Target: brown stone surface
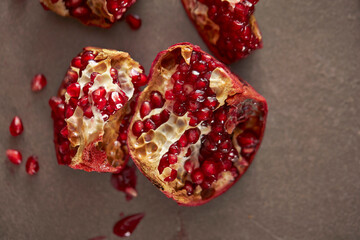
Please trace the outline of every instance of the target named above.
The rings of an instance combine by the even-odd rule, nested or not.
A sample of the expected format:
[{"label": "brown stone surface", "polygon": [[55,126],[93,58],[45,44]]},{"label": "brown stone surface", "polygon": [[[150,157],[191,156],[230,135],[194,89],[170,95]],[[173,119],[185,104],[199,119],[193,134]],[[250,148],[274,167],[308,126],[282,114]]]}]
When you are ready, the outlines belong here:
[{"label": "brown stone surface", "polygon": [[[246,59],[231,66],[232,70],[250,83],[267,98],[270,110],[267,129],[262,147],[247,174],[230,191],[206,205],[194,208],[179,207],[156,189],[144,177],[139,175],[138,198],[126,203],[124,196],[110,187],[110,174],[90,174],[57,165],[52,140],[52,123],[47,101],[56,91],[72,57],[84,47],[90,45],[117,49],[130,52],[133,58],[141,62],[147,70],[158,52],[177,42],[188,41],[206,48],[183,10],[179,0],[139,0],[130,12],[139,14],[144,21],[139,31],[131,31],[124,21],[108,29],[86,27],[74,20],[62,18],[50,12],[44,12],[37,0],[0,0],[0,75],[1,79],[0,98],[0,135],[2,159],[0,163],[0,239],[86,239],[104,234],[110,239],[117,239],[112,233],[112,227],[122,211],[125,215],[141,212],[147,213],[131,239],[146,239],[211,240],[226,239],[297,240],[306,239],[323,240],[360,239],[360,62],[360,2],[356,0],[331,1],[327,0],[310,0],[306,1],[284,0],[260,1],[257,8],[256,15],[264,37],[264,48]],[[37,176],[27,176],[24,161],[21,166],[13,166],[6,160],[5,151],[9,147],[21,149],[25,159],[31,154],[39,155],[40,170]],[[48,85],[41,93],[33,93],[30,89],[31,78],[40,71],[48,77]],[[19,115],[23,120],[25,131],[20,137],[14,138],[9,135],[8,127],[13,115]]]}]

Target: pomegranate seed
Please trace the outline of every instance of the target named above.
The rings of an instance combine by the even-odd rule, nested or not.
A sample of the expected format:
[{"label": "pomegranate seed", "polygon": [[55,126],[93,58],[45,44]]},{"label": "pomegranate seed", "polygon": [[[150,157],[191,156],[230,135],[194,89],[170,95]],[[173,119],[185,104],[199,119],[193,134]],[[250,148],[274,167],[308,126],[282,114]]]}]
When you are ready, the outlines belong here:
[{"label": "pomegranate seed", "polygon": [[67,90],[67,94],[71,97],[73,97],[78,98],[80,93],[80,84],[78,83],[72,83],[72,84],[68,86]]},{"label": "pomegranate seed", "polygon": [[237,138],[237,140],[240,146],[243,147],[252,147],[257,145],[258,144],[258,140],[254,133],[250,131],[247,131],[242,134],[240,134]]},{"label": "pomegranate seed", "polygon": [[198,168],[199,169],[195,169],[191,174],[191,178],[193,182],[193,183],[197,184],[201,184],[202,183],[204,179],[204,175],[202,171]]},{"label": "pomegranate seed", "polygon": [[6,154],[8,158],[13,164],[18,165],[22,162],[22,154],[17,150],[12,149],[8,149],[7,151],[6,149]]},{"label": "pomegranate seed", "polygon": [[155,123],[156,126],[159,126],[161,123],[161,115],[160,114],[156,114],[151,116],[151,120]]},{"label": "pomegranate seed", "polygon": [[140,120],[136,121],[133,125],[132,130],[135,136],[139,137],[144,130],[144,123],[141,121]]},{"label": "pomegranate seed", "polygon": [[201,168],[203,172],[206,176],[215,176],[217,174],[217,170],[216,165],[212,160],[207,160],[205,161],[204,161],[201,167]]},{"label": "pomegranate seed", "polygon": [[209,86],[209,82],[208,80],[204,78],[199,78],[201,79],[197,80],[195,85],[196,87],[196,89],[204,89],[208,87]]},{"label": "pomegranate seed", "polygon": [[117,69],[113,68],[110,69],[110,74],[113,80],[113,83],[116,83],[118,80],[118,73]]},{"label": "pomegranate seed", "polygon": [[121,237],[129,237],[133,232],[136,228],[137,226],[145,215],[141,213],[142,214],[137,214],[126,217],[122,219],[115,224],[113,228],[113,233],[118,236]]},{"label": "pomegranate seed", "polygon": [[94,79],[99,75],[101,75],[97,72],[93,72],[90,76],[90,80],[92,83],[96,80]]},{"label": "pomegranate seed", "polygon": [[106,90],[102,87],[99,88],[92,92],[92,97],[95,104],[99,103],[99,102],[104,100],[107,101],[105,100]]},{"label": "pomegranate seed", "polygon": [[214,181],[215,181],[215,178],[213,177],[206,177],[201,185],[202,188],[205,189],[209,189]]},{"label": "pomegranate seed", "polygon": [[12,136],[16,136],[20,135],[23,131],[23,125],[21,119],[17,116],[15,116],[12,121],[9,128],[10,132],[10,133]]},{"label": "pomegranate seed", "polygon": [[140,114],[141,118],[143,118],[148,115],[151,111],[152,110],[151,108],[151,104],[147,101],[145,101],[141,106],[140,110]]},{"label": "pomegranate seed", "polygon": [[66,125],[60,132],[61,135],[65,138],[69,137],[68,136],[68,128]]},{"label": "pomegranate seed", "polygon": [[130,14],[126,16],[126,21],[133,30],[136,30],[140,28],[141,26],[141,20],[139,16],[138,15],[134,15]]},{"label": "pomegranate seed", "polygon": [[78,76],[77,72],[76,72],[72,70],[68,70],[67,74],[66,75],[67,78],[70,83],[74,83],[78,80]]},{"label": "pomegranate seed", "polygon": [[55,111],[58,105],[62,103],[63,103],[62,99],[58,97],[51,97],[49,100],[49,104],[52,110]]},{"label": "pomegranate seed", "polygon": [[70,118],[74,113],[74,109],[70,106],[69,105],[66,109],[65,116],[66,118]]},{"label": "pomegranate seed", "polygon": [[109,96],[109,102],[110,106],[112,106],[115,110],[119,110],[122,106],[123,107],[126,101],[123,95],[117,92],[111,92]]},{"label": "pomegranate seed", "polygon": [[193,171],[194,167],[194,165],[192,161],[191,160],[187,160],[184,165],[184,168],[186,172],[191,173]]},{"label": "pomegranate seed", "polygon": [[177,171],[173,169],[172,168],[170,175],[171,176],[166,177],[164,180],[164,181],[169,182],[171,182],[175,180],[177,176]]},{"label": "pomegranate seed", "polygon": [[81,68],[82,64],[81,63],[81,58],[82,57],[78,56],[74,58],[73,58],[71,62],[71,66],[77,68]]},{"label": "pomegranate seed", "polygon": [[218,102],[216,98],[217,97],[207,97],[204,102],[204,106],[212,110],[213,110],[218,106]]},{"label": "pomegranate seed", "polygon": [[[80,6],[82,4],[83,0],[68,0],[65,2],[65,6],[68,8],[74,8]],[[56,2],[59,0],[53,0],[51,1],[56,1]]]},{"label": "pomegranate seed", "polygon": [[185,115],[185,114],[187,110],[185,103],[176,101],[173,107],[173,110],[176,115],[181,116]]},{"label": "pomegranate seed", "polygon": [[194,144],[199,140],[200,134],[201,133],[199,129],[198,128],[194,128],[194,129],[187,130],[186,133],[187,140],[188,140],[190,144]]},{"label": "pomegranate seed", "polygon": [[190,148],[188,148],[187,153],[186,152],[185,157],[189,157],[190,156],[192,152]]},{"label": "pomegranate seed", "polygon": [[145,132],[147,132],[156,128],[156,124],[150,119],[146,119],[148,120],[145,120],[144,124]]},{"label": "pomegranate seed", "polygon": [[139,87],[143,86],[147,84],[148,80],[146,76],[147,75],[137,73],[132,76],[132,81],[135,87]]},{"label": "pomegranate seed", "polygon": [[171,91],[173,90],[169,90],[165,92],[165,99],[168,100],[173,100],[174,98],[175,97],[173,92]]},{"label": "pomegranate seed", "polygon": [[68,153],[70,149],[69,148],[70,142],[68,141],[64,141],[63,143],[59,145],[59,152],[64,155]]},{"label": "pomegranate seed", "polygon": [[194,188],[192,183],[188,181],[186,181],[184,187],[184,188],[187,192],[188,197],[189,196],[193,194]]},{"label": "pomegranate seed", "polygon": [[34,175],[38,172],[39,168],[38,158],[35,156],[31,156],[27,159],[26,166],[26,172],[30,175]]},{"label": "pomegranate seed", "polygon": [[179,145],[182,147],[186,147],[188,144],[188,140],[185,134],[183,134],[178,141]]},{"label": "pomegranate seed", "polygon": [[76,98],[70,98],[69,101],[69,105],[74,108],[76,108],[79,100]]},{"label": "pomegranate seed", "polygon": [[71,10],[71,15],[77,18],[85,18],[89,16],[90,15],[90,11],[87,7],[81,6],[78,7]]},{"label": "pomegranate seed", "polygon": [[84,95],[83,98],[82,96],[78,102],[78,105],[82,107],[83,108],[89,103],[88,98],[88,96]]},{"label": "pomegranate seed", "polygon": [[173,164],[177,163],[177,156],[174,154],[170,154],[169,153],[168,158],[170,164]]},{"label": "pomegranate seed", "polygon": [[93,83],[89,82],[85,84],[82,90],[83,90],[83,92],[86,96],[89,92],[89,89],[92,87]]},{"label": "pomegranate seed", "polygon": [[88,118],[92,118],[93,116],[93,114],[91,106],[90,105],[84,109],[84,116]]},{"label": "pomegranate seed", "polygon": [[161,94],[157,91],[153,92],[152,92],[150,96],[150,100],[152,108],[161,108],[164,104],[164,99],[163,99]]},{"label": "pomegranate seed", "polygon": [[32,91],[36,92],[39,91],[40,91],[46,86],[47,82],[46,77],[42,74],[38,74],[34,76],[31,83],[31,87]]},{"label": "pomegranate seed", "polygon": [[92,51],[88,51],[84,52],[81,56],[81,61],[82,67],[86,67],[89,61],[94,59],[95,57]]},{"label": "pomegranate seed", "polygon": [[166,122],[168,121],[170,117],[170,113],[169,111],[165,109],[166,110],[163,110],[160,114],[161,119],[162,123]]},{"label": "pomegranate seed", "polygon": [[197,115],[196,115],[198,120],[201,121],[205,121],[210,119],[212,114],[212,111],[211,110],[207,108],[205,108],[201,109],[198,113],[197,111]]},{"label": "pomegranate seed", "polygon": [[179,154],[180,153],[180,149],[178,145],[176,144],[178,143],[175,143],[171,145],[169,149],[169,152],[172,154]]},{"label": "pomegranate seed", "polygon": [[160,175],[161,174],[162,174],[165,168],[169,166],[168,155],[169,154],[165,154],[161,159],[159,163],[158,170]]}]

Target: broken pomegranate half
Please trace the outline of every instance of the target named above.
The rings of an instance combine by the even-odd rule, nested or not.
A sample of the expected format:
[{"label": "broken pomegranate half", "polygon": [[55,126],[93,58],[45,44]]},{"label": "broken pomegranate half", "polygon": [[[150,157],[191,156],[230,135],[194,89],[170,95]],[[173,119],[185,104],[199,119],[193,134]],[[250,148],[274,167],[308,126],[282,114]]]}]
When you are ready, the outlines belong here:
[{"label": "broken pomegranate half", "polygon": [[88,47],[72,60],[71,64],[60,87],[57,97],[52,97],[49,102],[52,112],[52,117],[54,121],[54,139],[58,163],[64,165],[68,165],[73,168],[87,171],[110,172],[119,172],[125,165],[128,159],[128,154],[126,141],[128,125],[134,109],[136,99],[141,87],[147,83],[147,78],[143,73],[143,68],[126,53],[113,50]]},{"label": "broken pomegranate half", "polygon": [[259,0],[182,0],[183,5],[188,15],[193,22],[204,41],[217,58],[227,64],[234,62],[247,56],[253,51],[262,47],[262,37],[255,18],[253,14],[255,9],[255,5]]},{"label": "broken pomegranate half", "polygon": [[173,46],[159,54],[153,63],[149,77],[149,84],[139,96],[137,107],[129,128],[128,143],[130,153],[135,163],[144,175],[148,178],[164,193],[182,205],[201,205],[220,195],[232,186],[244,173],[251,163],[260,145],[264,132],[267,113],[267,101],[253,89],[249,84],[232,74],[226,66],[204,52],[197,46],[187,43],[181,43]]},{"label": "broken pomegranate half", "polygon": [[106,28],[110,27],[113,23],[122,18],[122,17],[129,7],[130,8],[137,0],[40,0],[40,2],[45,9],[53,11],[59,15],[64,16],[71,16],[78,19],[83,23],[87,25],[93,25]]}]

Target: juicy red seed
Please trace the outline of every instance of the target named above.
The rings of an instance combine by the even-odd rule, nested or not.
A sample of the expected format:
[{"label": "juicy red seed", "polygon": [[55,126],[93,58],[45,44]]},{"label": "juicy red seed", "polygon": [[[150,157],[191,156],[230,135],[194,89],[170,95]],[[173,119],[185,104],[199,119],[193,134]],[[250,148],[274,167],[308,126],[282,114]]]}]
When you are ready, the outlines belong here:
[{"label": "juicy red seed", "polygon": [[161,120],[163,123],[168,121],[170,117],[170,113],[169,111],[165,109],[166,110],[164,110],[160,113],[161,119]]},{"label": "juicy red seed", "polygon": [[70,149],[69,148],[70,142],[68,141],[64,141],[63,143],[59,145],[59,152],[64,155],[68,153]]},{"label": "juicy red seed", "polygon": [[120,4],[116,1],[107,1],[107,8],[109,12],[113,14],[118,12],[120,9]]},{"label": "juicy red seed", "polygon": [[110,69],[110,74],[113,80],[113,83],[116,83],[118,79],[118,73],[117,69],[113,68]]},{"label": "juicy red seed", "polygon": [[117,92],[111,92],[109,96],[109,102],[110,106],[112,106],[115,110],[119,110],[122,106],[123,107],[126,101],[126,100],[123,95]]},{"label": "juicy red seed", "polygon": [[169,153],[168,158],[170,164],[173,164],[177,163],[177,156],[174,154],[170,154]]},{"label": "juicy red seed", "polygon": [[175,98],[174,94],[172,90],[169,90],[165,92],[165,99],[168,100],[173,100]]},{"label": "juicy red seed", "polygon": [[77,18],[84,18],[90,15],[90,11],[87,7],[81,6],[78,7],[71,10],[71,15]]},{"label": "juicy red seed", "polygon": [[222,167],[223,171],[227,171],[231,169],[232,165],[233,165],[231,161],[227,160],[226,159],[223,163],[222,161]]},{"label": "juicy red seed", "polygon": [[92,97],[95,104],[96,104],[100,101],[104,101],[102,100],[105,99],[106,91],[103,87],[101,87],[96,90],[92,92]]},{"label": "juicy red seed", "polygon": [[202,169],[197,168],[199,169],[195,169],[191,174],[191,178],[193,182],[193,183],[197,184],[201,184],[204,180],[204,175],[202,171],[200,170]]},{"label": "juicy red seed", "polygon": [[186,131],[186,135],[187,139],[190,144],[193,144],[197,142],[200,136],[200,132],[201,133],[199,129],[197,128],[193,128],[195,129],[191,129]]},{"label": "juicy red seed", "polygon": [[116,236],[121,237],[128,237],[133,233],[137,226],[143,218],[145,216],[143,213],[139,213],[134,215],[128,216],[122,219],[115,224],[113,228],[113,232]]},{"label": "juicy red seed", "polygon": [[65,116],[66,118],[70,118],[74,113],[74,109],[70,106],[69,105],[66,109]]},{"label": "juicy red seed", "polygon": [[175,143],[171,145],[169,149],[169,152],[172,154],[179,154],[180,153],[180,149],[178,145],[176,144],[178,143]]},{"label": "juicy red seed", "polygon": [[60,132],[61,135],[65,138],[69,137],[68,136],[68,128],[66,125]]},{"label": "juicy red seed", "polygon": [[71,66],[77,68],[81,68],[82,64],[81,63],[81,58],[82,57],[78,56],[74,58],[73,58],[71,62]]},{"label": "juicy red seed", "polygon": [[210,188],[212,183],[216,180],[214,177],[206,177],[201,185],[202,188],[204,189],[208,189]]},{"label": "juicy red seed", "polygon": [[169,166],[168,155],[169,154],[165,154],[161,159],[159,163],[158,170],[160,175],[161,174],[162,174],[164,169]]},{"label": "juicy red seed", "polygon": [[152,92],[150,96],[150,100],[152,108],[161,108],[164,104],[164,100],[161,94],[157,91],[153,92]]},{"label": "juicy red seed", "polygon": [[215,176],[217,173],[217,168],[215,163],[211,160],[208,160],[204,161],[201,167],[202,170],[205,176]]},{"label": "juicy red seed", "polygon": [[185,157],[189,157],[190,156],[192,152],[190,148],[188,148],[187,153],[186,152]]},{"label": "juicy red seed", "polygon": [[218,102],[216,98],[217,97],[207,97],[204,102],[204,106],[212,110],[213,110],[218,106]]},{"label": "juicy red seed", "polygon": [[20,135],[23,131],[23,125],[21,119],[17,116],[15,116],[11,122],[9,129],[10,133],[12,136],[16,136]]},{"label": "juicy red seed", "polygon": [[78,80],[78,76],[77,72],[76,72],[72,70],[68,70],[67,74],[66,75],[67,78],[70,83],[74,83]]},{"label": "juicy red seed", "polygon": [[188,181],[186,181],[184,187],[184,188],[187,192],[188,197],[189,196],[193,194],[194,188],[192,183]]},{"label": "juicy red seed", "polygon": [[188,105],[188,106],[190,112],[194,112],[198,110],[200,107],[200,103],[195,101],[190,101]]},{"label": "juicy red seed", "polygon": [[52,110],[55,111],[55,110],[59,104],[63,103],[62,99],[58,97],[51,97],[49,100],[49,104]]},{"label": "juicy red seed", "polygon": [[75,98],[79,97],[80,91],[80,84],[78,83],[72,83],[72,84],[68,86],[67,91],[68,95],[71,97],[75,97]]},{"label": "juicy red seed", "polygon": [[132,130],[134,135],[138,137],[139,137],[144,130],[144,123],[141,121],[140,120],[136,121],[133,125]]},{"label": "juicy red seed", "polygon": [[[103,110],[106,106],[107,102],[105,98],[102,98],[98,100],[95,105],[96,105],[96,106],[99,110]],[[106,120],[109,118],[106,118],[108,117],[103,116]]]},{"label": "juicy red seed", "polygon": [[143,118],[148,115],[151,111],[152,110],[151,108],[151,104],[147,101],[145,101],[141,106],[140,110],[140,114],[141,118]]},{"label": "juicy red seed", "polygon": [[194,169],[194,165],[192,161],[191,160],[187,160],[184,165],[184,168],[186,172],[191,173]]},{"label": "juicy red seed", "polygon": [[144,124],[145,132],[147,132],[151,130],[156,128],[156,124],[150,119],[146,119],[148,120],[145,120]]},{"label": "juicy red seed", "polygon": [[140,28],[141,24],[141,20],[139,16],[138,15],[134,15],[130,14],[126,16],[126,21],[132,29],[136,30]]},{"label": "juicy red seed", "polygon": [[171,182],[175,180],[177,176],[177,171],[173,169],[172,168],[170,175],[171,176],[166,177],[164,180],[164,181],[169,182]]},{"label": "juicy red seed", "polygon": [[189,125],[194,127],[194,126],[198,125],[199,122],[198,121],[196,117],[192,116],[191,117],[189,123]]},{"label": "juicy red seed", "polygon": [[81,61],[82,67],[86,66],[91,59],[92,61],[95,57],[92,51],[88,51],[84,52],[81,56]]},{"label": "juicy red seed", "polygon": [[173,110],[176,115],[181,116],[185,115],[185,114],[187,110],[185,103],[183,102],[176,101],[173,107]]},{"label": "juicy red seed", "polygon": [[88,96],[84,95],[85,96],[81,97],[78,103],[78,105],[84,108],[89,102],[88,100]]},{"label": "juicy red seed", "polygon": [[183,134],[178,141],[179,145],[182,147],[186,147],[188,144],[188,140],[185,134]]},{"label": "juicy red seed", "polygon": [[91,106],[90,105],[88,106],[84,109],[84,116],[88,118],[89,118],[93,117],[93,114]]},{"label": "juicy red seed", "polygon": [[209,81],[207,79],[203,78],[199,79],[196,83],[196,85],[195,85],[197,89],[203,89],[207,87],[208,87],[209,83]]},{"label": "juicy red seed", "polygon": [[12,149],[8,149],[7,151],[6,149],[6,154],[9,160],[14,164],[19,165],[22,161],[22,155],[18,150]]},{"label": "juicy red seed", "polygon": [[198,113],[197,111],[197,115],[196,115],[198,120],[201,121],[205,121],[210,119],[212,114],[212,111],[211,110],[207,108],[205,108],[201,109]]},{"label": "juicy red seed", "polygon": [[70,98],[69,101],[69,105],[74,108],[76,108],[77,105],[79,100],[76,98]]},{"label": "juicy red seed", "polygon": [[63,118],[65,115],[65,106],[62,102],[61,104],[57,105],[55,109],[53,110],[56,116],[60,118]]},{"label": "juicy red seed", "polygon": [[254,133],[250,131],[247,131],[242,134],[240,134],[237,138],[237,140],[240,146],[243,147],[249,147],[256,146],[258,144],[258,140]]},{"label": "juicy red seed", "polygon": [[31,83],[31,87],[32,91],[39,91],[43,89],[46,85],[47,84],[47,80],[45,76],[42,74],[38,74],[34,76]]},{"label": "juicy red seed", "polygon": [[194,71],[191,71],[187,80],[190,82],[195,82],[198,78],[200,74],[198,71],[192,70]]},{"label": "juicy red seed", "polygon": [[234,178],[237,178],[239,175],[239,173],[236,167],[232,167],[230,170],[231,173]]},{"label": "juicy red seed", "polygon": [[[68,8],[74,8],[80,6],[82,4],[83,0],[68,0],[65,2],[65,6]],[[57,0],[51,0],[54,1],[59,1]]]},{"label": "juicy red seed", "polygon": [[96,77],[96,76],[101,75],[97,72],[93,72],[90,76],[90,81],[93,83]]},{"label": "juicy red seed", "polygon": [[30,175],[34,175],[38,172],[39,168],[38,158],[35,156],[31,156],[27,159],[26,166],[26,172]]},{"label": "juicy red seed", "polygon": [[232,144],[230,140],[226,140],[220,144],[220,150],[224,153],[228,153],[230,150],[232,146]]},{"label": "juicy red seed", "polygon": [[159,126],[161,123],[161,115],[160,114],[156,114],[151,116],[151,120],[155,123],[156,126]]},{"label": "juicy red seed", "polygon": [[93,83],[89,82],[88,83],[84,85],[83,90],[83,92],[86,96],[89,92],[89,89],[92,87]]}]

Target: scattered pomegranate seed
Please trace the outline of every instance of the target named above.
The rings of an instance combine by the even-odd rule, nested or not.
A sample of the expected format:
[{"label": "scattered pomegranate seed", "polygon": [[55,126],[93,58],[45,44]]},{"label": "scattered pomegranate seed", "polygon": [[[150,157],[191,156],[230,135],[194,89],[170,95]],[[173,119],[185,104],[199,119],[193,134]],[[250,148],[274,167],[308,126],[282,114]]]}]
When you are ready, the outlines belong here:
[{"label": "scattered pomegranate seed", "polygon": [[32,91],[37,92],[37,91],[41,91],[47,84],[47,82],[46,77],[42,74],[38,74],[34,76],[31,83],[31,87]]},{"label": "scattered pomegranate seed", "polygon": [[118,236],[121,237],[127,237],[131,236],[131,235],[145,215],[142,213],[138,214],[137,214],[129,216],[126,217],[117,222],[113,228],[113,233]]},{"label": "scattered pomegranate seed", "polygon": [[35,156],[31,156],[27,159],[26,166],[26,172],[30,175],[34,175],[39,171],[39,167],[38,158]]},{"label": "scattered pomegranate seed", "polygon": [[23,131],[23,125],[21,119],[17,116],[15,116],[11,123],[9,128],[10,132],[10,133],[12,136],[16,136],[20,135]]},{"label": "scattered pomegranate seed", "polygon": [[140,114],[141,118],[143,118],[148,115],[151,112],[152,108],[151,110],[151,105],[150,103],[146,101],[147,102],[144,102],[141,106],[140,110]]},{"label": "scattered pomegranate seed", "polygon": [[7,151],[6,149],[6,154],[9,160],[14,164],[19,165],[22,161],[22,155],[18,150],[12,149],[8,149]]},{"label": "scattered pomegranate seed", "polygon": [[137,15],[130,14],[126,16],[126,21],[133,30],[136,30],[140,28],[141,26],[142,21],[141,20],[139,16]]},{"label": "scattered pomegranate seed", "polygon": [[137,196],[136,185],[137,181],[135,168],[134,167],[126,166],[121,172],[116,174],[112,174],[111,179],[111,183],[114,188],[125,193],[126,194],[126,198],[127,200],[131,200],[132,198]]}]

